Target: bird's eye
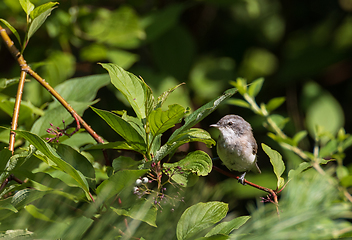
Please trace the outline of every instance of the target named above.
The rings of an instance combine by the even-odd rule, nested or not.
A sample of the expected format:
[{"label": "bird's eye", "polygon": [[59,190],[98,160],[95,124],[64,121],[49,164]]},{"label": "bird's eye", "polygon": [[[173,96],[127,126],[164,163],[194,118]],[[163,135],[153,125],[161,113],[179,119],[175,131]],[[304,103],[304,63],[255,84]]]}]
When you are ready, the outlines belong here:
[{"label": "bird's eye", "polygon": [[233,123],[232,122],[228,122],[228,124],[230,127]]}]

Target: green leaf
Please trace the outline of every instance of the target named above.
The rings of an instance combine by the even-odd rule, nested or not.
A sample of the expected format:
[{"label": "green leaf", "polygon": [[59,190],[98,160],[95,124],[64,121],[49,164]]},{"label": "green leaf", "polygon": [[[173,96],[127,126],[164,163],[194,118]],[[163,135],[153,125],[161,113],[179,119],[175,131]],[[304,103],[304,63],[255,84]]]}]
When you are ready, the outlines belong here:
[{"label": "green leaf", "polygon": [[233,230],[237,229],[247,222],[251,217],[249,216],[243,216],[235,218],[228,222],[223,222],[217,225],[206,234],[205,237],[209,237],[214,235],[219,234],[229,235]]},{"label": "green leaf", "polygon": [[192,128],[190,129],[182,132],[177,135],[170,142],[170,140],[157,151],[154,158],[154,161],[157,162],[161,160],[166,156],[169,154],[173,156],[173,152],[177,150],[178,147],[186,143],[191,142],[202,142],[206,144],[209,148],[211,145],[215,145],[216,142],[213,140],[208,132],[202,129],[196,128]]},{"label": "green leaf", "polygon": [[117,172],[106,180],[105,180],[98,186],[97,190],[98,198],[102,201],[104,201],[110,198],[115,195],[117,195],[123,190],[126,188],[131,188],[131,192],[132,191],[132,187],[136,180],[138,178],[142,176],[148,172],[150,170],[123,170]]},{"label": "green leaf", "polygon": [[[19,118],[18,120],[19,124],[27,123],[31,123],[35,120],[34,115],[38,115],[40,116],[44,115],[44,111],[36,107],[30,102],[25,101],[21,101]],[[15,103],[15,98],[10,98],[12,99],[5,100],[1,100],[0,103],[0,109],[7,113],[8,115],[12,117]]]},{"label": "green leaf", "polygon": [[181,166],[182,170],[189,171],[198,175],[199,176],[205,176],[209,174],[211,172],[212,168],[212,160],[207,153],[206,153],[202,151],[198,150],[188,154],[185,158],[177,162],[173,163],[164,163],[163,166],[167,168],[168,168],[174,169]]},{"label": "green leaf", "polygon": [[300,141],[307,136],[307,132],[308,131],[304,130],[302,131],[301,131],[295,134],[293,138],[293,142],[295,145],[296,147]]},{"label": "green leaf", "polygon": [[229,236],[221,235],[215,235],[208,237],[203,237],[195,239],[197,240],[230,240]]},{"label": "green leaf", "polygon": [[224,94],[217,98],[209,102],[196,110],[188,116],[185,119],[185,124],[175,131],[174,132],[170,137],[168,142],[173,142],[173,139],[180,133],[189,129],[202,120],[207,116],[213,112],[219,105],[221,103],[233,95],[237,92],[237,88],[233,88],[228,90],[224,93]]},{"label": "green leaf", "polygon": [[48,222],[54,222],[52,219],[55,214],[49,209],[39,209],[33,205],[28,205],[23,208],[27,211],[27,212],[35,218],[38,219]]},{"label": "green leaf", "polygon": [[81,174],[74,168],[69,164],[60,158],[60,157],[56,151],[47,143],[41,138],[38,136],[29,132],[17,130],[16,133],[20,136],[24,138],[37,148],[40,152],[50,159],[56,166],[58,168],[66,173],[71,176],[86,193],[87,194],[89,194],[89,190],[87,181],[86,180],[82,174]]},{"label": "green leaf", "polygon": [[186,83],[181,83],[174,87],[164,92],[158,97],[157,102],[155,108],[161,108],[163,104],[166,100],[169,95],[176,89],[180,86],[185,84]]},{"label": "green leaf", "polygon": [[27,15],[28,17],[33,10],[35,6],[28,0],[19,0],[21,6],[24,11],[25,11]]},{"label": "green leaf", "polygon": [[18,211],[12,203],[12,198],[8,198],[0,200],[0,210],[5,209],[12,211],[16,213],[18,212]]},{"label": "green leaf", "polygon": [[112,166],[115,172],[118,171],[126,169],[129,169],[137,167],[140,162],[136,161],[129,157],[121,156],[113,160],[112,165]]},{"label": "green leaf", "polygon": [[30,12],[30,16],[32,20],[33,20],[38,17],[38,16],[46,11],[51,9],[52,11],[53,7],[54,7],[58,4],[60,3],[56,2],[49,2],[44,4],[43,4],[35,8],[34,9],[34,10]]},{"label": "green leaf", "polygon": [[196,234],[204,230],[210,226],[218,222],[223,219],[226,215],[228,210],[228,204],[220,202],[209,202],[207,203],[199,203],[192,206],[186,209],[182,215],[177,225],[176,234],[178,240],[182,240],[189,239]]},{"label": "green leaf", "polygon": [[248,94],[253,98],[259,93],[262,87],[264,80],[264,78],[260,78],[251,83],[248,89]]},{"label": "green leaf", "polygon": [[101,144],[101,143],[93,145],[88,145],[82,148],[81,150],[84,151],[88,150],[107,149],[112,149],[127,150],[131,150],[136,151],[142,154],[145,152],[140,150],[140,149],[135,148],[137,147],[131,143],[131,144],[128,143],[124,141],[118,141],[116,142],[105,143]]},{"label": "green leaf", "polygon": [[274,171],[275,174],[278,180],[277,185],[278,189],[282,187],[283,185],[283,180],[281,177],[285,169],[285,166],[281,156],[280,153],[274,150],[273,150],[268,146],[263,143],[262,142],[262,147],[265,153],[269,156],[271,164],[273,165]]},{"label": "green leaf", "polygon": [[73,167],[78,170],[86,177],[91,179],[95,179],[95,171],[91,163],[92,162],[89,162],[87,158],[77,151],[70,146],[63,144],[59,144],[56,150],[57,154],[69,164]]},{"label": "green leaf", "polygon": [[34,19],[33,20],[28,30],[27,37],[27,41],[32,37],[34,33],[38,30],[45,21],[47,18],[51,13],[51,11],[56,7],[52,7],[52,8],[47,9]]},{"label": "green leaf", "polygon": [[299,166],[295,169],[291,169],[288,174],[288,181],[289,181],[300,174],[302,172],[311,166],[311,164],[307,162],[303,162],[299,164]]},{"label": "green leaf", "polygon": [[48,193],[46,192],[40,191],[33,189],[24,189],[15,193],[12,198],[11,204],[15,206],[17,210],[21,209],[22,208],[26,205],[29,204],[34,201],[41,198]]},{"label": "green leaf", "polygon": [[266,104],[266,108],[269,113],[274,110],[276,109],[284,103],[286,99],[284,98],[286,97],[277,97],[272,99]]},{"label": "green leaf", "polygon": [[[110,79],[108,74],[99,74],[95,75],[89,76],[84,77],[74,78],[67,80],[60,84],[55,87],[55,90],[67,101],[84,102],[88,102],[92,101],[95,97],[99,89],[109,84],[110,83]],[[55,101],[49,105],[49,109],[54,108],[61,105],[55,98]]]},{"label": "green leaf", "polygon": [[162,111],[161,108],[156,108],[158,109],[154,110],[149,114],[148,119],[150,129],[153,136],[156,136],[175,126],[175,124],[181,122],[182,119],[185,113],[185,109],[181,106],[177,104],[172,104],[174,105],[169,105],[169,109],[166,111]]},{"label": "green leaf", "polygon": [[237,87],[238,92],[242,95],[244,95],[247,91],[247,80],[243,78],[237,78],[236,81],[230,81],[231,86],[232,84],[236,89]]},{"label": "green leaf", "polygon": [[251,107],[249,103],[244,100],[240,99],[236,99],[237,98],[233,99],[230,99],[226,102],[229,104],[241,107],[248,108],[250,109]]},{"label": "green leaf", "polygon": [[131,105],[136,114],[139,119],[145,119],[150,111],[154,108],[155,103],[150,89],[142,80],[138,78],[134,75],[124,70],[120,67],[114,64],[101,64],[109,73],[111,80],[112,84],[122,93]]},{"label": "green leaf", "polygon": [[208,154],[200,150],[189,153],[184,159],[174,163],[164,163],[163,166],[165,170],[165,174],[171,175],[172,180],[183,187],[189,187],[194,185],[197,181],[199,176],[206,176],[211,172],[212,168],[212,161]]},{"label": "green leaf", "polygon": [[126,209],[122,209],[110,207],[113,211],[119,215],[121,215],[129,217],[137,220],[142,221],[150,225],[150,226],[157,227],[156,223],[157,209],[151,202],[145,199],[144,199],[136,203],[134,203],[131,207]]},{"label": "green leaf", "polygon": [[133,146],[138,152],[142,152],[146,149],[146,145],[142,136],[126,121],[117,115],[107,111],[97,109],[92,107],[93,110],[110,125],[110,127],[114,130],[122,137],[127,141],[128,145]]},{"label": "green leaf", "polygon": [[[14,34],[18,41],[21,47],[22,47],[22,45],[20,37],[16,29],[13,27],[12,26],[10,23],[3,19],[0,19],[0,20],[6,27],[10,29],[10,31]],[[18,79],[17,80],[18,82]]]}]

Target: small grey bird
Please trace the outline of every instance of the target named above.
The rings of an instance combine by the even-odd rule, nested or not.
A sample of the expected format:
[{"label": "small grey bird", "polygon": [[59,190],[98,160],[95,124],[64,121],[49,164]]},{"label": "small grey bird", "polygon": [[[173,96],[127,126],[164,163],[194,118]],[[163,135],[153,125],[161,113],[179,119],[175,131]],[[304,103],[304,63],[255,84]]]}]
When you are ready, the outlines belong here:
[{"label": "small grey bird", "polygon": [[262,173],[261,172],[257,164],[256,153],[257,155],[257,144],[255,139],[253,135],[251,125],[241,117],[237,115],[227,115],[222,118],[215,124],[210,125],[210,127],[214,127],[220,129],[220,134],[217,143],[217,152],[219,157],[222,161],[225,166],[230,170],[238,171],[243,173],[238,180],[242,184],[244,185],[244,178],[247,172],[251,170],[257,171],[258,173]]}]

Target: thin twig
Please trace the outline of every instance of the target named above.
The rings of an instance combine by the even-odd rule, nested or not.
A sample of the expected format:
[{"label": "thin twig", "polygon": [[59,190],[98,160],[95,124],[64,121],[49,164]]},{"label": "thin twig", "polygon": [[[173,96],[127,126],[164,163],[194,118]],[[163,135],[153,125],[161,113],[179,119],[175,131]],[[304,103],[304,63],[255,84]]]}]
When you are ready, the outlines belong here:
[{"label": "thin twig", "polygon": [[[270,199],[272,199],[270,202],[274,203],[276,205],[277,213],[279,216],[278,204],[278,200],[276,191],[269,188],[263,187],[261,186],[248,181],[245,178],[244,181],[245,184],[253,187],[266,192],[270,194]],[[227,171],[221,169],[215,166],[213,166],[213,169],[227,176],[236,179],[237,181],[240,177],[233,174]]]},{"label": "thin twig", "polygon": [[[27,73],[25,71],[21,71],[21,73],[17,91],[16,97],[13,114],[12,119],[11,130],[17,130],[20,107],[23,93],[23,91],[24,85]],[[11,131],[10,134],[9,145],[9,149],[12,153],[13,155],[15,142],[15,137],[16,133],[13,131]]]}]

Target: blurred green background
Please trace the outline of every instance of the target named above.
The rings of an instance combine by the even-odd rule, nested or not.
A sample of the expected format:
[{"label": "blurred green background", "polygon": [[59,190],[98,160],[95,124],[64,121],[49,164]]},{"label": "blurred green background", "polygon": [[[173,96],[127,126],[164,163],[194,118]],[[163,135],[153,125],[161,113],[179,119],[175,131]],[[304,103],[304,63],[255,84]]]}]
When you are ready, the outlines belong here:
[{"label": "blurred green background", "polygon": [[[263,88],[257,98],[257,102],[266,102],[274,97],[285,96],[287,101],[277,112],[291,119],[284,130],[290,136],[307,127],[313,137],[315,122],[324,125],[331,134],[336,134],[339,128],[344,126],[347,132],[352,132],[351,96],[352,88],[352,0],[318,0],[298,1],[252,0],[154,1],[133,0],[129,1],[95,0],[83,1],[62,0],[46,22],[30,40],[23,54],[28,64],[53,86],[73,77],[107,73],[97,62],[112,62],[143,78],[152,88],[156,96],[162,92],[182,82],[187,83],[172,94],[169,100],[195,109],[218,96],[232,86],[228,83],[238,77],[248,78],[249,83],[259,77],[265,77]],[[209,125],[216,122],[223,116],[230,113],[241,115],[251,123],[258,143],[264,142],[278,149],[278,145],[268,138],[261,119],[250,111],[225,103],[197,126],[211,131],[215,139],[217,132],[209,129]],[[2,0],[0,4],[0,17],[11,23],[19,32],[22,38],[26,27],[26,16],[17,0]],[[109,110],[128,109],[122,97],[111,85],[98,90],[99,101],[94,107]],[[40,109],[52,98],[36,81],[32,80],[25,85],[24,100]],[[19,78],[20,68],[0,39],[0,78]],[[83,117],[99,134],[109,141],[116,141],[118,136],[88,108]],[[17,86],[13,85],[0,92],[0,104],[15,97]],[[260,148],[259,153],[259,166],[272,172],[268,159]],[[2,107],[0,111],[0,126],[9,126],[12,120]],[[208,149],[199,143],[188,147],[200,149],[215,155],[215,149]],[[272,173],[264,185],[275,188],[275,178]],[[223,185],[222,190],[233,192],[232,181]],[[301,148],[312,151],[311,141],[306,141]],[[211,182],[220,177],[213,172],[207,180]],[[31,0],[37,6],[48,1]],[[2,145],[6,146],[7,136],[1,137]],[[9,32],[11,39],[19,46],[13,34]],[[28,121],[24,120],[22,126],[28,129]],[[251,195],[247,189],[240,196]],[[293,166],[299,163],[293,161],[286,164]],[[32,113],[33,121],[40,113]],[[261,176],[252,176],[250,180],[254,181]]]}]

